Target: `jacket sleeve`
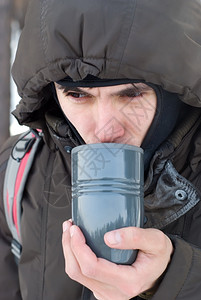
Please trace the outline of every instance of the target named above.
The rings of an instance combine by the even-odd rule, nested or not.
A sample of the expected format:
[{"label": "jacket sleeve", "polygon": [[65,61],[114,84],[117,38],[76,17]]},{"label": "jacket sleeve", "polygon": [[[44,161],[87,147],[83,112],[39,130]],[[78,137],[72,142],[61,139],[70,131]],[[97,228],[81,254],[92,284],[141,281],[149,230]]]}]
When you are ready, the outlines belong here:
[{"label": "jacket sleeve", "polygon": [[175,236],[169,236],[173,242],[174,248],[174,252],[170,263],[163,279],[156,293],[151,299],[154,300],[190,300],[199,300],[201,297],[201,249],[191,245],[180,238]]},{"label": "jacket sleeve", "polygon": [[0,155],[0,268],[1,272],[0,279],[0,300],[6,300],[10,299],[15,300],[21,300],[18,276],[18,268],[15,262],[13,254],[11,252],[11,243],[12,237],[7,224],[4,212],[3,197],[3,191],[4,177],[7,164],[7,160],[10,152],[8,147],[1,150]]}]

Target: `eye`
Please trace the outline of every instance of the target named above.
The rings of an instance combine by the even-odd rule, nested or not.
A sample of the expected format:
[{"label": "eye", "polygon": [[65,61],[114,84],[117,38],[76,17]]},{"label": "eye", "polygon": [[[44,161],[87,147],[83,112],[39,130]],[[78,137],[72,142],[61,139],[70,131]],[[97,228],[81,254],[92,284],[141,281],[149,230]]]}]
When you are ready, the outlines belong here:
[{"label": "eye", "polygon": [[83,91],[76,91],[68,90],[70,91],[66,91],[65,94],[66,98],[70,101],[75,103],[82,104],[87,102],[88,104],[88,102],[91,98],[92,96],[87,93]]},{"label": "eye", "polygon": [[131,91],[133,92],[129,92],[125,94],[122,94],[120,97],[120,98],[129,100],[130,101],[134,100],[135,99],[143,96],[143,93],[139,91]]},{"label": "eye", "polygon": [[69,92],[65,95],[68,96],[69,96],[76,99],[83,98],[87,96],[85,93],[73,92]]},{"label": "eye", "polygon": [[138,91],[137,91],[135,92],[134,92],[127,94],[127,97],[132,98],[134,98],[142,96],[142,93]]}]

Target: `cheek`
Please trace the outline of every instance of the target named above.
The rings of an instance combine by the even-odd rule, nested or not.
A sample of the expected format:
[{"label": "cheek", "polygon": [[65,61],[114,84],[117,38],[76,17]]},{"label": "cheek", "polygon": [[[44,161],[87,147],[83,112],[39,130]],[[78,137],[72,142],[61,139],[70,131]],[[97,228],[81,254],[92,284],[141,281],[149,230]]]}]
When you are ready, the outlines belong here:
[{"label": "cheek", "polygon": [[93,129],[93,118],[92,113],[89,107],[76,105],[68,101],[61,91],[57,89],[57,93],[60,104],[62,109],[64,113],[68,119],[73,125],[74,126],[85,141],[89,139],[89,135],[90,135]]},{"label": "cheek", "polygon": [[77,130],[78,132],[84,140],[86,143],[88,139],[89,140],[93,133],[94,127],[94,122],[92,116],[87,112],[83,111],[79,113],[71,112],[66,113],[66,115],[69,120]]},{"label": "cheek", "polygon": [[135,137],[138,144],[142,144],[141,143],[145,136],[154,118],[156,110],[156,99],[154,95],[153,99],[149,97],[149,101],[145,101],[145,99],[143,99],[137,103],[124,106],[121,112],[124,116],[125,124],[127,128]]},{"label": "cheek", "polygon": [[131,107],[126,107],[123,112],[124,116],[124,120],[125,119],[127,124],[130,128],[133,131],[142,132],[146,130],[151,124],[153,120],[155,114],[155,110],[154,109],[150,109],[146,107],[143,108],[134,106],[129,106]]}]

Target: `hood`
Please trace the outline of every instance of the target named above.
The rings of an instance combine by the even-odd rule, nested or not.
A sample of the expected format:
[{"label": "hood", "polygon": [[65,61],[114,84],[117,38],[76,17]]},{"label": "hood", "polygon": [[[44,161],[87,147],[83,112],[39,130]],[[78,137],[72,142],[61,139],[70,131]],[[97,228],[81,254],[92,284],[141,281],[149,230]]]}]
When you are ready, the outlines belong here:
[{"label": "hood", "polygon": [[45,101],[43,90],[50,82],[59,80],[69,76],[74,81],[82,80],[88,75],[92,75],[102,79],[120,79],[124,78],[141,80],[162,86],[167,91],[179,94],[180,99],[191,106],[201,107],[201,0],[180,0],[174,1],[162,0],[116,0],[112,1],[104,0],[30,0],[24,27],[20,39],[15,61],[12,70],[14,80],[17,84],[19,95],[23,98],[13,113],[17,118],[19,123],[33,126],[41,116]]}]

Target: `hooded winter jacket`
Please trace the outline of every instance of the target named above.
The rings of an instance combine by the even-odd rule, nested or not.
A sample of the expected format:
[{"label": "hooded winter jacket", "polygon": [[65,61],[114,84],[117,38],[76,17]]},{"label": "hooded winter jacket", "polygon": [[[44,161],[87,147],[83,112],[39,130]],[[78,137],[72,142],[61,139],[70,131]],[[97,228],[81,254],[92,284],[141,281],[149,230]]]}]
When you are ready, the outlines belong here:
[{"label": "hooded winter jacket", "polygon": [[13,75],[22,99],[14,112],[20,124],[25,124],[32,128],[42,129],[44,140],[38,150],[28,178],[23,195],[21,228],[22,234],[22,256],[17,267],[10,251],[11,234],[6,223],[2,197],[4,176],[8,158],[16,138],[10,139],[1,150],[0,163],[1,204],[0,208],[0,300],[65,300],[94,299],[80,284],[71,280],[65,273],[61,242],[62,222],[71,217],[71,188],[70,157],[69,149],[80,144],[77,135],[68,126],[65,119],[52,98],[49,83],[69,76],[75,81],[83,80],[89,74],[100,78],[111,79],[125,78],[136,79],[160,85],[166,90],[178,94],[181,100],[188,104],[188,112],[165,142],[157,149],[151,161],[145,185],[145,213],[147,220],[145,227],[159,228],[171,238],[175,251],[152,300],[199,300],[201,295],[201,236],[200,232],[201,220],[201,116],[201,18],[201,1],[190,0],[165,1],[157,0],[118,0],[112,1],[84,0],[34,0],[30,2],[13,69]]}]

